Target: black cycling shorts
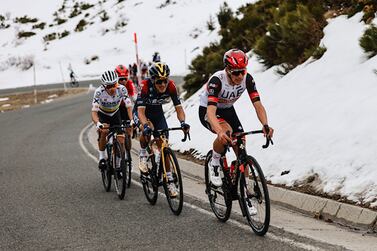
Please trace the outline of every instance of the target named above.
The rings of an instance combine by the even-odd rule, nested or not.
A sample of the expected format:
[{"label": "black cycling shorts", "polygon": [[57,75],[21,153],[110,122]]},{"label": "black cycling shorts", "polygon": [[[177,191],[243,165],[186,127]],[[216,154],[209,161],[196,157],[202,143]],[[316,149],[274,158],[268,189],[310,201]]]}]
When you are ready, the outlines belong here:
[{"label": "black cycling shorts", "polygon": [[[147,106],[146,112],[146,116],[148,120],[152,123],[155,130],[165,129],[169,128],[168,127],[162,108],[160,109],[162,110],[156,109],[158,110],[150,110]],[[165,136],[168,138],[169,137],[169,133],[167,132],[165,132]],[[158,137],[156,136],[158,135],[154,134],[155,137]]]},{"label": "black cycling shorts", "polygon": [[120,108],[119,108],[122,121],[130,121],[130,117],[129,119],[127,108],[124,106],[120,106]]},{"label": "black cycling shorts", "polygon": [[[110,125],[110,127],[113,126],[121,126],[122,124],[121,115],[119,109],[113,116],[109,116],[105,114],[101,113],[103,112],[98,112],[99,120],[102,123],[106,123]],[[119,132],[123,131],[121,129],[117,131]]]},{"label": "black cycling shorts", "polygon": [[[219,121],[221,122],[222,120],[227,122],[231,127],[233,131],[233,133],[240,132],[244,132],[243,128],[239,119],[233,106],[229,108],[219,109],[218,107],[216,111],[216,116]],[[212,132],[214,132],[211,127],[207,119],[207,107],[199,106],[199,117],[202,124],[205,127]]]}]

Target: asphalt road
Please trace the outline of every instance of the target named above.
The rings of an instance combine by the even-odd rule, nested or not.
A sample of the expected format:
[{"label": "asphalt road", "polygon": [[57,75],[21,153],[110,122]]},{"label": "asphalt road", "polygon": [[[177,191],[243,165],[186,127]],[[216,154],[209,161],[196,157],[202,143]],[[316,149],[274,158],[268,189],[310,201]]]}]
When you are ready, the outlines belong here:
[{"label": "asphalt road", "polygon": [[165,250],[196,250],[201,249],[228,250],[245,249],[260,250],[301,250],[292,244],[267,237],[258,237],[249,230],[234,224],[222,224],[207,213],[185,205],[182,213],[179,217],[172,215],[164,197],[160,197],[156,205],[152,207],[148,204],[140,187],[135,185],[128,190],[124,201],[119,201],[114,192],[106,193],[102,186],[99,173],[93,160],[84,153],[79,144],[79,133],[90,121],[90,105],[92,93],[59,100],[49,104],[38,105],[28,109],[0,114],[1,131],[0,138],[0,250],[18,250],[75,249],[98,250],[110,249]]}]

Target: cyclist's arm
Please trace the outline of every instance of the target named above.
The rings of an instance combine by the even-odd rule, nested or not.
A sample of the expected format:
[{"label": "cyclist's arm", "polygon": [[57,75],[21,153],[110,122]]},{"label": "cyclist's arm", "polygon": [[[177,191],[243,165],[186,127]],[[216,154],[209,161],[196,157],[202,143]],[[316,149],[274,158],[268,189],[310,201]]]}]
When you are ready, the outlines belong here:
[{"label": "cyclist's arm", "polygon": [[93,111],[91,113],[92,120],[95,125],[99,122],[99,118],[98,113],[99,112]]},{"label": "cyclist's arm", "polygon": [[218,134],[221,132],[222,132],[222,128],[216,116],[216,113],[217,107],[213,105],[208,105],[207,110],[208,121],[210,124],[213,131]]},{"label": "cyclist's arm", "polygon": [[144,126],[146,123],[147,125],[147,119],[145,115],[145,114],[146,107],[144,106],[138,106],[138,117],[140,121],[140,123]]},{"label": "cyclist's arm", "polygon": [[147,124],[147,119],[145,114],[146,106],[146,100],[148,97],[148,87],[146,81],[143,80],[142,82],[143,84],[143,88],[138,96],[137,100],[136,101],[137,109],[138,113],[138,117],[140,121],[141,125],[143,125]]},{"label": "cyclist's arm", "polygon": [[213,131],[218,134],[222,132],[222,128],[216,116],[217,105],[218,101],[218,96],[221,90],[221,84],[222,86],[221,80],[217,77],[212,77],[207,84],[208,99],[207,108],[207,113],[208,121],[210,124]]},{"label": "cyclist's arm", "polygon": [[93,123],[96,125],[99,120],[99,116],[98,115],[100,99],[101,92],[97,89],[94,94],[92,102],[92,106],[91,115]]},{"label": "cyclist's arm", "polygon": [[262,101],[256,101],[258,102],[254,102],[253,105],[257,114],[257,116],[262,125],[268,125],[267,114],[265,109],[261,102]]},{"label": "cyclist's arm", "polygon": [[262,125],[266,125],[268,124],[267,115],[264,107],[261,102],[259,94],[256,88],[255,82],[251,75],[249,74],[247,74],[246,79],[246,86],[249,96],[250,99],[254,107],[257,114],[257,116]]},{"label": "cyclist's arm", "polygon": [[174,81],[170,80],[168,84],[168,91],[173,103],[174,104],[177,115],[177,117],[180,122],[184,122],[185,120],[185,114],[183,108],[181,104],[181,101],[178,95],[178,92],[176,87]]}]

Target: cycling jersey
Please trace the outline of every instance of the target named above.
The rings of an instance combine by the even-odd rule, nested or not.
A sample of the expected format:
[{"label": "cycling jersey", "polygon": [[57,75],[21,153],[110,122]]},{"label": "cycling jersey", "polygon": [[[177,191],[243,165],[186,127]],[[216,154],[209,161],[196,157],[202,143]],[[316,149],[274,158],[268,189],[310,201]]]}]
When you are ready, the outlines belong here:
[{"label": "cycling jersey", "polygon": [[248,72],[241,84],[237,85],[231,85],[228,80],[227,74],[225,70],[218,71],[212,75],[207,84],[207,88],[200,96],[200,106],[207,107],[207,105],[215,105],[218,109],[229,108],[235,103],[246,89],[252,102],[260,101],[260,97],[256,88],[254,80]]},{"label": "cycling jersey", "polygon": [[129,99],[126,88],[125,87],[121,85],[117,85],[116,88],[115,92],[113,96],[109,94],[108,93],[103,85],[101,85],[101,86],[97,88],[94,94],[93,100],[92,103],[92,111],[100,112],[106,115],[111,116],[112,116],[118,111],[122,101],[125,103],[126,107],[132,106],[131,100]]},{"label": "cycling jersey", "polygon": [[132,100],[136,95],[136,91],[133,81],[129,79],[127,79],[126,84],[124,86],[126,87],[128,94],[128,95]]},{"label": "cycling jersey", "polygon": [[174,81],[168,79],[168,85],[164,93],[160,93],[155,89],[151,80],[149,79],[144,79],[141,84],[142,88],[139,96],[136,103],[138,107],[146,107],[146,110],[151,111],[162,111],[162,105],[168,98],[172,99],[174,106],[182,105],[179,99]]},{"label": "cycling jersey", "polygon": [[[146,107],[145,114],[146,118],[151,122],[156,130],[162,129],[166,129],[168,128],[167,124],[162,107],[162,105],[168,98],[172,99],[174,106],[178,106],[182,104],[181,103],[179,98],[177,92],[176,86],[172,80],[168,80],[166,91],[164,93],[160,93],[155,89],[151,80],[150,79],[146,79],[142,81],[142,88],[137,100],[136,105],[138,107]],[[166,132],[166,137],[170,136]]]}]

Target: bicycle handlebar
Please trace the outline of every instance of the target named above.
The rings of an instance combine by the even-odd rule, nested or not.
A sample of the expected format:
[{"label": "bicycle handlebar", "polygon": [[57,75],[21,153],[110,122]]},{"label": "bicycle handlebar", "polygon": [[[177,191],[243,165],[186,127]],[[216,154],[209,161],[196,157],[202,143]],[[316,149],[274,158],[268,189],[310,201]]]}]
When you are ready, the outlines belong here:
[{"label": "bicycle handlebar", "polygon": [[177,130],[182,130],[184,134],[184,138],[180,141],[185,142],[187,139],[191,140],[190,135],[190,133],[185,131],[184,131],[182,127],[172,127],[174,128],[170,128],[155,130],[152,132],[156,133],[160,134],[159,135],[165,132]]},{"label": "bicycle handlebar", "polygon": [[[264,133],[263,130],[254,130],[256,131],[242,132],[234,133],[230,136],[233,137],[238,138],[242,138],[244,136],[254,134],[262,134]],[[270,143],[273,145],[274,144],[272,139],[270,137],[266,137],[266,143],[261,147],[264,149],[268,147],[269,147]]]}]

